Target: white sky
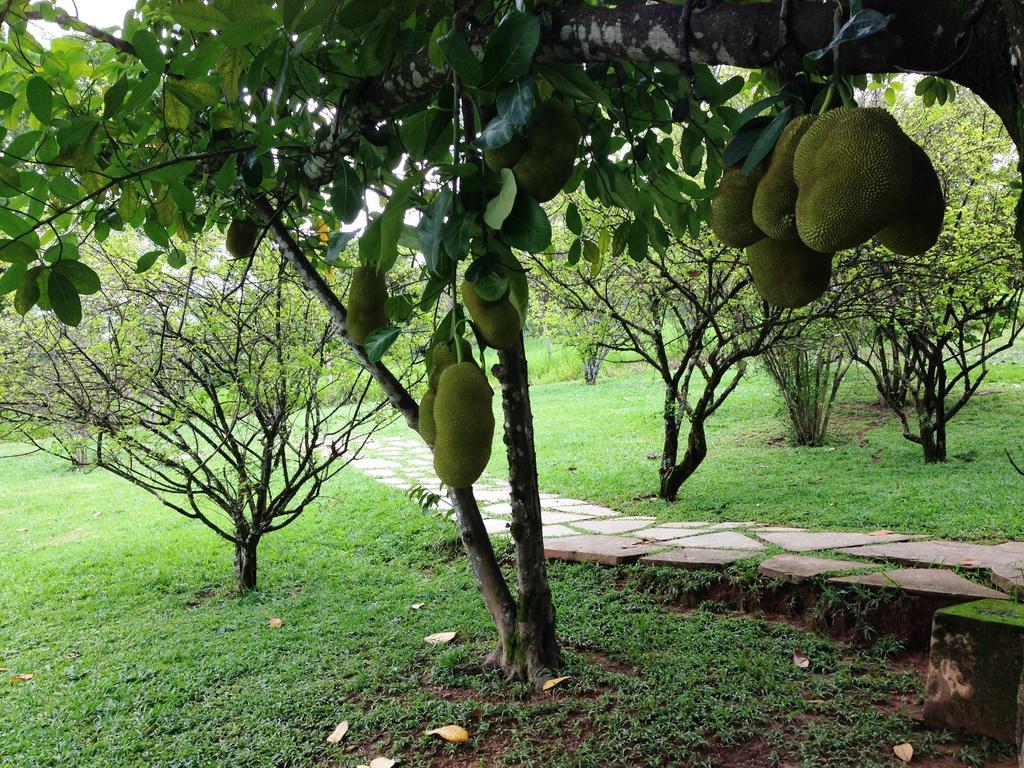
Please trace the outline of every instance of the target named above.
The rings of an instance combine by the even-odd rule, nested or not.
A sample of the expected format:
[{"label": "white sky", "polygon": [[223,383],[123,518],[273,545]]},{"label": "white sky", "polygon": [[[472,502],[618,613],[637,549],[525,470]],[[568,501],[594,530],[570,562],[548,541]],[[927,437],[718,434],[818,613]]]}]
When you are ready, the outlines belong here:
[{"label": "white sky", "polygon": [[[82,21],[101,28],[120,27],[126,12],[135,6],[135,0],[58,0],[58,5],[70,13],[78,16]],[[77,6],[77,14],[74,12]]]}]

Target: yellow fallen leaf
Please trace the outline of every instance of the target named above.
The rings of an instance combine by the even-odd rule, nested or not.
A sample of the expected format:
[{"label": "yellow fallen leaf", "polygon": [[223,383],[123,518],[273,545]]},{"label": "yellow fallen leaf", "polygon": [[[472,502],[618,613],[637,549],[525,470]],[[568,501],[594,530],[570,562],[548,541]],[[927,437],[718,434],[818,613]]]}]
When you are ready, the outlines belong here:
[{"label": "yellow fallen leaf", "polygon": [[897,758],[906,763],[910,763],[913,760],[914,750],[911,744],[907,743],[902,743],[894,747],[893,751]]},{"label": "yellow fallen leaf", "polygon": [[542,687],[542,691],[547,691],[552,689],[571,677],[567,675],[568,676],[563,676],[549,679],[545,681]]},{"label": "yellow fallen leaf", "polygon": [[457,635],[457,633],[453,631],[449,632],[442,632],[431,634],[424,638],[425,642],[432,644],[446,644],[454,640]]},{"label": "yellow fallen leaf", "polygon": [[468,741],[470,737],[469,731],[457,725],[447,725],[442,727],[426,731],[424,735],[436,735],[446,741],[454,743],[463,743]]},{"label": "yellow fallen leaf", "polygon": [[894,533],[894,531],[887,529],[881,529],[875,531],[869,532],[867,535],[875,537],[882,536],[890,535]]},{"label": "yellow fallen leaf", "polygon": [[268,624],[269,628],[281,628],[284,623],[282,619],[274,617],[269,619]]},{"label": "yellow fallen leaf", "polygon": [[26,528],[20,528],[16,529],[17,534],[18,533],[24,533],[28,531],[30,529]]},{"label": "yellow fallen leaf", "polygon": [[372,760],[367,768],[393,768],[397,763],[397,761],[386,757],[377,757]]},{"label": "yellow fallen leaf", "polygon": [[794,665],[802,669],[807,669],[810,665],[810,659],[799,649],[795,649],[793,653],[793,661]]},{"label": "yellow fallen leaf", "polygon": [[347,733],[349,729],[349,724],[347,720],[342,720],[337,726],[331,734],[327,738],[327,742],[334,744],[339,743]]},{"label": "yellow fallen leaf", "polygon": [[416,611],[420,610],[424,607],[424,603],[415,603],[410,606],[411,610]]},{"label": "yellow fallen leaf", "polygon": [[34,675],[33,673],[25,673],[12,676],[11,681],[12,684],[18,684],[33,679]]}]

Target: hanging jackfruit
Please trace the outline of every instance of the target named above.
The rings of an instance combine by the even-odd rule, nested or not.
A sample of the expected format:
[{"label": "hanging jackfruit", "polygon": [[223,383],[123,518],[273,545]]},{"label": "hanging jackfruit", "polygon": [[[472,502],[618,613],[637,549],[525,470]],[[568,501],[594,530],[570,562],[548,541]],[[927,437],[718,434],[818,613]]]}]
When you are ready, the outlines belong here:
[{"label": "hanging jackfruit", "polygon": [[772,305],[785,308],[795,308],[807,305],[823,295],[828,286],[831,275],[832,256],[812,250],[799,242],[782,242],[767,238],[747,248],[746,254],[754,285],[758,293]]},{"label": "hanging jackfruit", "polygon": [[791,121],[780,134],[772,153],[768,167],[756,188],[752,206],[752,217],[755,224],[767,237],[782,241],[797,241],[796,215],[797,187],[793,178],[793,159],[796,148],[800,140],[814,121],[814,115],[803,115]]},{"label": "hanging jackfruit", "polygon": [[895,253],[902,255],[921,255],[935,245],[942,229],[945,210],[945,203],[941,183],[927,154],[921,147],[911,141],[912,168],[911,173],[911,190],[902,207],[897,211],[889,224],[877,234],[878,240]]},{"label": "hanging jackfruit", "polygon": [[480,297],[473,282],[464,280],[461,286],[462,299],[481,335],[489,347],[499,350],[507,349],[515,344],[519,337],[522,326],[522,318],[510,299],[510,291],[506,290],[505,294],[497,301],[490,301]]},{"label": "hanging jackfruit", "polygon": [[754,196],[759,182],[763,174],[763,167],[756,166],[749,175],[744,175],[739,166],[733,166],[726,169],[712,199],[710,224],[712,230],[721,242],[730,247],[743,248],[762,240],[766,235],[756,226],[751,214]]},{"label": "hanging jackfruit", "polygon": [[372,331],[389,326],[389,321],[384,309],[388,294],[385,274],[370,266],[360,266],[354,270],[348,296],[348,308],[347,325],[350,338],[357,344],[362,345]]},{"label": "hanging jackfruit", "polygon": [[[451,341],[445,341],[434,346],[431,350],[427,361],[428,385],[430,390],[436,393],[439,379],[444,370],[449,366],[457,362],[457,358]],[[459,337],[458,342],[462,349],[462,360],[468,361],[473,359],[473,350],[471,345],[465,338]]]},{"label": "hanging jackfruit", "polygon": [[888,224],[895,210],[902,205],[910,191],[912,156],[908,140],[891,114],[880,108],[840,107],[818,116],[799,142],[794,155],[793,174],[798,190],[796,209],[797,231],[804,244],[816,251],[829,254],[864,243]]},{"label": "hanging jackfruit", "polygon": [[246,218],[236,219],[231,221],[226,232],[226,239],[225,246],[230,255],[236,258],[246,258],[252,254],[257,243],[261,230],[260,226],[254,221]]},{"label": "hanging jackfruit", "polygon": [[425,443],[429,446],[433,447],[436,440],[436,425],[434,417],[434,411],[435,393],[428,389],[421,399],[418,410],[418,431]]},{"label": "hanging jackfruit", "polygon": [[485,161],[491,169],[497,171],[503,168],[512,168],[518,187],[524,190],[540,202],[545,202],[555,197],[569,180],[573,173],[582,130],[570,111],[560,100],[550,98],[537,105],[530,120],[525,137],[515,137],[505,146],[485,153]]},{"label": "hanging jackfruit", "polygon": [[441,375],[433,408],[433,414],[436,427],[434,466],[438,478],[450,487],[464,488],[472,485],[482,474],[489,460],[495,424],[491,403],[493,394],[485,373],[473,362],[462,362],[447,367]]}]

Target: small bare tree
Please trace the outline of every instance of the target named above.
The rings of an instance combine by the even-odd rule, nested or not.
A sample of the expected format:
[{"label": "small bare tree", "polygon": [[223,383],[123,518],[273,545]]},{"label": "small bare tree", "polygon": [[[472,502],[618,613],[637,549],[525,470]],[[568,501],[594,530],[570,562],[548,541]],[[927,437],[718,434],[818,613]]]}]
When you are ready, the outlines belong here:
[{"label": "small bare tree", "polygon": [[238,590],[253,590],[257,583],[257,546],[263,537],[292,523],[320,495],[325,483],[347,463],[379,424],[379,405],[369,402],[370,380],[360,367],[349,365],[325,312],[276,263],[257,255],[252,262],[219,263],[197,251],[192,268],[140,276],[119,271],[125,260],[105,251],[104,291],[92,297],[82,325],[74,329],[37,314],[17,324],[8,318],[0,370],[0,411],[17,436],[44,451],[81,464],[86,446],[92,462],[156,496],[165,506],[210,528],[233,545]]}]

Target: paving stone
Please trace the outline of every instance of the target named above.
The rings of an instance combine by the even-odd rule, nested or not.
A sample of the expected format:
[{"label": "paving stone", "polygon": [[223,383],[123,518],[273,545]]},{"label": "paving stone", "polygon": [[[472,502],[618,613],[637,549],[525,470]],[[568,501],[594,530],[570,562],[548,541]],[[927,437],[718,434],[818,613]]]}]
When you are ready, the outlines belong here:
[{"label": "paving stone", "polygon": [[874,573],[829,578],[829,583],[842,584],[856,584],[866,586],[900,590],[910,595],[939,596],[967,601],[981,598],[1006,599],[1006,595],[987,587],[975,583],[951,571],[939,568],[907,568]]},{"label": "paving stone", "polygon": [[396,467],[392,466],[391,468],[376,468],[366,469],[360,468],[364,473],[375,477],[391,477],[395,476]]},{"label": "paving stone", "polygon": [[363,471],[380,470],[391,470],[398,466],[397,462],[387,460],[372,458],[358,458],[352,462],[354,466]]},{"label": "paving stone", "polygon": [[549,543],[545,541],[545,554],[547,558],[575,562],[589,561],[605,565],[616,565],[634,562],[651,551],[654,547],[631,537],[591,535],[578,535],[569,538],[559,539]]},{"label": "paving stone", "polygon": [[699,521],[678,521],[676,522],[667,522],[662,524],[662,527],[681,528],[706,528],[713,524],[712,523]]},{"label": "paving stone", "polygon": [[692,570],[717,570],[722,569],[739,560],[751,557],[750,551],[741,550],[711,549],[700,548],[671,549],[664,552],[644,556],[640,561],[644,564],[660,566],[669,566]]},{"label": "paving stone", "polygon": [[551,503],[550,506],[561,511],[567,511],[580,514],[589,518],[606,517],[613,517],[618,516],[618,512],[603,506],[586,503],[567,505]]},{"label": "paving stone", "polygon": [[782,526],[769,526],[765,527],[759,527],[752,529],[757,533],[767,533],[790,532],[802,532],[806,530],[805,528]]},{"label": "paving stone", "polygon": [[1005,565],[997,565],[992,567],[990,571],[990,578],[995,587],[1010,593],[1016,592],[1020,594],[1024,594],[1024,562]]},{"label": "paving stone", "polygon": [[936,565],[954,567],[991,567],[997,565],[1005,565],[1021,559],[1021,555],[1003,546],[981,545],[958,541],[929,540],[903,542],[863,546],[841,549],[844,554],[853,555],[892,562],[903,565],[920,566]]},{"label": "paving stone", "polygon": [[506,501],[508,497],[507,493],[497,489],[478,489],[474,488],[474,495],[477,500],[483,502],[497,502]]},{"label": "paving stone", "polygon": [[706,529],[687,530],[685,529],[672,528],[665,526],[658,526],[636,531],[633,535],[639,538],[652,540],[663,541],[680,538],[682,536],[690,536],[710,532]]},{"label": "paving stone", "polygon": [[542,507],[542,522],[546,524],[549,523],[573,523],[590,519],[587,515],[557,511]]},{"label": "paving stone", "polygon": [[489,515],[504,516],[510,516],[512,510],[510,502],[502,502],[500,503],[486,505],[483,509],[484,513]]},{"label": "paving stone", "polygon": [[763,549],[763,544],[739,532],[733,531],[720,531],[717,532],[673,539],[665,542],[666,544],[678,547],[688,547],[719,549],[754,550]]},{"label": "paving stone", "polygon": [[575,528],[598,534],[620,534],[648,526],[654,518],[645,519],[629,518],[607,518],[605,519],[589,519],[574,524]]},{"label": "paving stone", "polygon": [[780,579],[793,584],[800,584],[813,577],[832,572],[838,572],[862,569],[871,565],[862,561],[837,560],[796,555],[777,555],[762,562],[757,570],[761,575],[769,578]]},{"label": "paving stone", "polygon": [[503,520],[483,518],[483,523],[488,533],[508,533],[508,522]]},{"label": "paving stone", "polygon": [[574,536],[578,534],[578,532],[566,526],[557,524],[550,525],[542,525],[542,534],[544,539],[554,538],[559,537]]},{"label": "paving stone", "polygon": [[875,535],[859,533],[793,531],[795,532],[761,532],[757,534],[761,539],[790,551],[802,552],[807,551],[835,549],[882,543],[906,541],[917,537],[907,535],[893,534],[885,534]]},{"label": "paving stone", "polygon": [[1018,685],[1021,675],[1024,634],[1024,605],[1006,601],[980,600],[942,609],[936,612],[933,623],[923,718],[928,725],[939,728],[950,728],[983,734],[1009,742],[1014,741]]}]

